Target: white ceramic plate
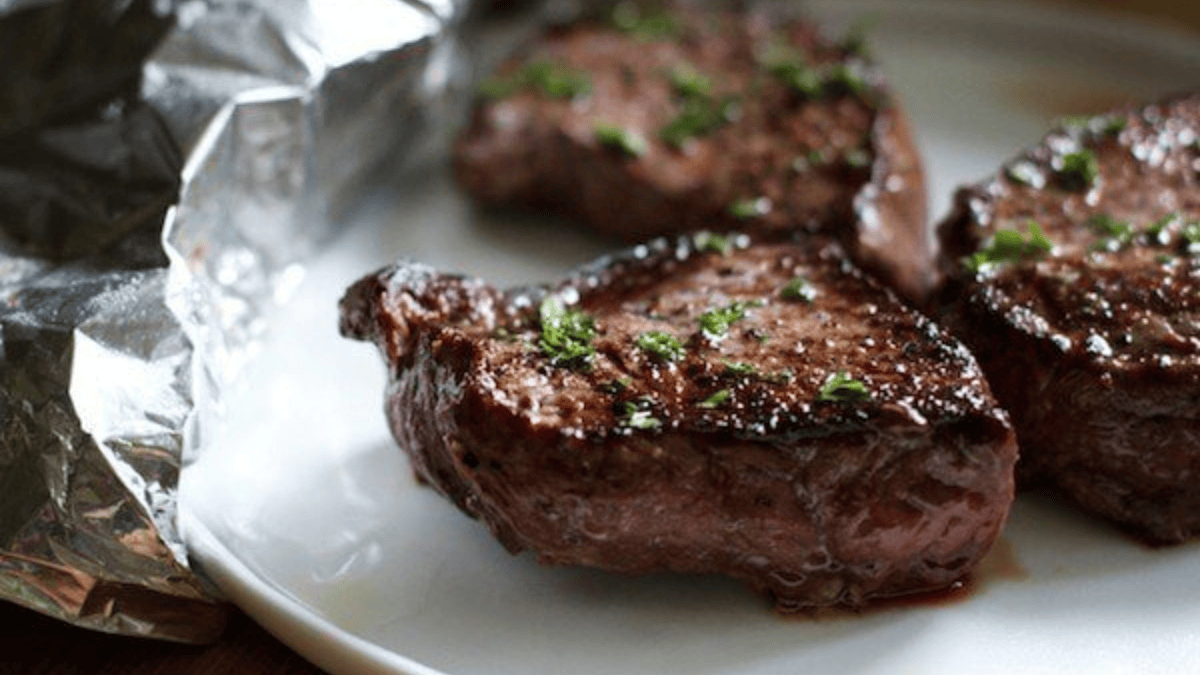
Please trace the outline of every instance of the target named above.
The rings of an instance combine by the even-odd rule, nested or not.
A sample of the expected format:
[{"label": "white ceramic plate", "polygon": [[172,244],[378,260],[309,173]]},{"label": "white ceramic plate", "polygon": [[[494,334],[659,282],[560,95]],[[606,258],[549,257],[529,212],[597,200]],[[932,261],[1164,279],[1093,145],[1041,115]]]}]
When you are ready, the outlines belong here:
[{"label": "white ceramic plate", "polygon": [[[352,231],[315,265],[295,301],[272,329],[270,344],[229,402],[230,431],[184,473],[183,527],[196,558],[237,603],[300,652],[332,673],[449,673],[456,675],[647,673],[729,674],[882,673],[1194,672],[1200,665],[1200,547],[1149,550],[1044,498],[1022,496],[974,591],[954,602],[880,609],[856,615],[808,619],[782,618],[736,583],[717,578],[669,577],[625,578],[587,570],[541,568],[528,555],[511,557],[477,524],[415,482],[388,434],[382,412],[383,370],[372,347],[341,340],[336,333],[336,300],[353,279],[403,255],[505,284],[546,280],[607,250],[610,244],[574,230],[528,219],[482,220],[440,175],[404,195],[382,190]],[[934,214],[944,213],[954,185],[983,177],[1018,149],[1033,142],[1061,115],[1097,112],[1125,100],[1145,100],[1200,84],[1200,40],[1182,31],[1027,4],[848,2],[812,2],[812,13],[837,28],[862,15],[877,14],[876,51],[908,105],[927,159]]]}]

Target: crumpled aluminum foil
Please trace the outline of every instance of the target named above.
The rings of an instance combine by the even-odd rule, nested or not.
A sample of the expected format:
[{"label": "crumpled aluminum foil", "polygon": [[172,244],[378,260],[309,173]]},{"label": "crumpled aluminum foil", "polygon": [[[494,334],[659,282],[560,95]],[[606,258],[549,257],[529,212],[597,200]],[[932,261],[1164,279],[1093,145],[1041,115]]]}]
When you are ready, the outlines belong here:
[{"label": "crumpled aluminum foil", "polygon": [[0,0],[0,598],[93,629],[195,642],[215,640],[224,622],[224,608],[190,568],[174,523],[180,468],[200,450],[220,417],[220,390],[238,371],[277,303],[298,280],[304,260],[329,238],[366,176],[385,163],[419,155],[420,139],[435,138],[457,68],[452,28],[463,12],[458,0]]}]

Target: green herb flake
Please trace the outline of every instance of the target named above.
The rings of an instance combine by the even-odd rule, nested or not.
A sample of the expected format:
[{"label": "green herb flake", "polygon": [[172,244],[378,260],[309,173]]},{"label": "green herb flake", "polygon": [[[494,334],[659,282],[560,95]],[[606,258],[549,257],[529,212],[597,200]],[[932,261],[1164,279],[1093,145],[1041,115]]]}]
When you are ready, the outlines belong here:
[{"label": "green herb flake", "polygon": [[1089,115],[1068,115],[1062,117],[1057,120],[1057,125],[1066,131],[1081,131],[1089,129],[1091,123],[1094,118]]},{"label": "green herb flake", "polygon": [[734,246],[734,242],[729,237],[705,231],[702,231],[693,236],[693,244],[697,251],[717,253],[723,256],[728,256],[731,252]]},{"label": "green herb flake", "polygon": [[828,377],[818,393],[817,402],[852,402],[870,399],[870,393],[864,383],[849,377],[845,371],[838,371]]},{"label": "green herb flake", "polygon": [[518,336],[508,328],[503,326],[501,326],[494,329],[491,334],[492,338],[504,343],[510,343],[515,342],[518,338]]},{"label": "green herb flake", "polygon": [[796,60],[775,63],[769,67],[769,71],[783,82],[793,93],[806,100],[813,100],[821,98],[825,92],[826,82],[821,71],[810,67],[797,58]]},{"label": "green herb flake", "polygon": [[1182,217],[1177,213],[1172,212],[1155,221],[1148,226],[1145,231],[1149,243],[1164,246],[1168,244],[1170,240],[1170,235],[1168,228]]},{"label": "green herb flake", "polygon": [[[851,61],[820,65],[810,65],[805,54],[785,43],[771,41],[757,56],[759,65],[785,85],[792,93],[802,100],[819,100],[845,95],[856,96],[868,103],[874,103],[878,95],[868,81],[864,63],[857,59]],[[850,44],[849,49],[856,48]]]},{"label": "green herb flake", "polygon": [[504,98],[522,89],[534,88],[550,98],[569,99],[585,96],[591,93],[591,81],[586,72],[546,60],[535,60],[510,76],[489,78],[479,85],[478,90],[481,95],[490,98]]},{"label": "green herb flake", "polygon": [[720,339],[726,336],[732,323],[743,319],[746,315],[747,304],[742,302],[734,302],[725,307],[711,310],[700,315],[697,320],[702,334],[709,339]]},{"label": "green herb flake", "polygon": [[613,395],[616,395],[627,389],[632,383],[632,377],[627,376],[618,378],[612,380],[606,384],[600,387],[603,392]]},{"label": "green herb flake", "polygon": [[[618,422],[621,426],[633,429],[644,430],[652,430],[661,426],[661,422],[651,414],[650,410],[645,409],[643,405],[631,401],[627,401],[621,404]],[[644,398],[640,403],[649,404]]]},{"label": "green herb flake", "polygon": [[484,98],[493,99],[501,99],[509,97],[521,88],[521,83],[519,79],[515,77],[503,78],[505,77],[490,77],[478,83],[476,90],[478,94]]},{"label": "green herb flake", "polygon": [[746,376],[756,374],[757,368],[751,364],[740,362],[733,362],[726,360],[721,361],[726,366],[722,374],[734,376]]},{"label": "green herb flake", "polygon": [[786,284],[780,291],[780,297],[785,300],[792,300],[810,303],[817,297],[817,290],[805,279],[801,277],[795,277]]},{"label": "green herb flake", "polygon": [[794,373],[789,369],[783,369],[776,372],[762,375],[762,379],[775,384],[781,384],[781,385],[790,383],[794,377]]},{"label": "green herb flake", "polygon": [[1029,237],[1027,241],[1020,232],[1013,230],[1000,230],[995,233],[989,243],[964,260],[966,268],[974,274],[991,267],[1010,262],[1039,257],[1053,251],[1053,245],[1036,222],[1028,221]]},{"label": "green herb flake", "polygon": [[847,63],[837,63],[828,68],[824,78],[825,88],[829,94],[843,94],[864,97],[869,93],[871,89],[866,80],[861,65],[853,62]]},{"label": "green herb flake", "polygon": [[736,218],[744,220],[763,216],[771,212],[772,204],[770,199],[766,197],[752,198],[739,200],[731,204],[728,210],[730,214]]},{"label": "green herb flake", "polygon": [[611,18],[613,25],[622,31],[647,41],[652,41],[675,37],[681,34],[681,27],[678,20],[661,7],[646,7],[632,1],[627,1],[616,4],[612,11]]},{"label": "green herb flake", "polygon": [[618,150],[628,157],[635,158],[642,156],[648,151],[648,145],[645,137],[637,133],[607,122],[599,122],[595,128],[596,139],[602,146]]},{"label": "green herb flake", "polygon": [[1056,169],[1056,175],[1063,188],[1070,191],[1085,191],[1089,189],[1099,175],[1100,171],[1097,156],[1090,150],[1085,149],[1077,152],[1065,154],[1059,159],[1059,165]]},{"label": "green herb flake", "polygon": [[776,35],[765,42],[756,45],[754,57],[758,65],[765,70],[772,72],[774,68],[784,65],[797,63],[806,64],[806,58],[804,53],[789,44],[784,36]]},{"label": "green herb flake", "polygon": [[569,99],[581,97],[590,94],[591,88],[590,78],[586,72],[569,68],[563,65],[543,61],[532,64],[528,69],[530,80],[542,93],[552,98]]},{"label": "green herb flake", "polygon": [[732,395],[730,389],[722,389],[696,404],[698,408],[709,409],[713,409],[723,405],[729,401]]},{"label": "green herb flake", "polygon": [[869,167],[871,163],[871,155],[869,151],[863,148],[857,148],[846,151],[843,155],[843,160],[848,167],[861,169]]},{"label": "green herb flake", "polygon": [[681,342],[670,334],[663,331],[651,331],[640,335],[634,340],[637,347],[664,362],[671,362],[681,360],[685,355],[685,350]]},{"label": "green herb flake", "polygon": [[1107,120],[1101,130],[1104,135],[1113,136],[1119,135],[1128,125],[1128,119],[1122,115],[1114,115]]},{"label": "green herb flake", "polygon": [[677,94],[686,97],[707,97],[713,94],[713,85],[711,79],[701,73],[693,66],[689,64],[682,64],[672,69],[670,76],[671,83]]},{"label": "green herb flake", "polygon": [[1040,189],[1045,184],[1045,180],[1039,168],[1033,162],[1027,161],[1018,161],[1010,164],[1004,168],[1005,176],[1012,182]]},{"label": "green herb flake", "polygon": [[579,368],[585,370],[590,368],[591,360],[595,353],[595,349],[591,342],[595,336],[595,326],[593,318],[576,309],[566,308],[555,296],[547,296],[539,306],[539,316],[541,335],[538,344],[543,354],[551,360],[551,364],[557,367]]},{"label": "green herb flake", "polygon": [[730,96],[718,101],[710,96],[687,96],[683,102],[681,111],[665,126],[659,131],[660,138],[673,147],[682,148],[691,138],[710,134],[737,116],[738,98]]},{"label": "green herb flake", "polygon": [[1184,225],[1181,231],[1181,235],[1186,245],[1187,251],[1192,254],[1200,253],[1200,222],[1194,222]]},{"label": "green herb flake", "polygon": [[1091,217],[1088,222],[1091,229],[1101,238],[1094,246],[1095,250],[1114,252],[1130,244],[1137,234],[1130,222],[1118,220],[1107,214],[1098,214]]}]

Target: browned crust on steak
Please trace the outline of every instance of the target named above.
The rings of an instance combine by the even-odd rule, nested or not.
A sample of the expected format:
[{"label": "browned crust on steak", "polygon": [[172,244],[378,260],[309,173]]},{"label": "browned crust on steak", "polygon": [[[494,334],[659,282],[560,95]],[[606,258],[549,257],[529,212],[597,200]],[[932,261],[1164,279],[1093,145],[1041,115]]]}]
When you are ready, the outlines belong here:
[{"label": "browned crust on steak", "polygon": [[[498,78],[510,77],[529,63],[544,61],[586,72],[591,91],[587,96],[555,99],[529,86],[501,98],[481,98],[455,150],[454,171],[461,186],[485,205],[522,208],[562,214],[632,243],[658,235],[699,230],[741,230],[761,238],[787,239],[799,232],[825,232],[837,236],[855,260],[911,298],[922,299],[932,286],[932,240],[927,223],[924,174],[906,117],[878,70],[865,58],[821,37],[811,23],[765,12],[704,11],[687,2],[665,3],[681,25],[679,36],[650,40],[624,33],[604,20],[590,19],[552,30],[499,70]],[[669,73],[684,65],[711,79],[713,100],[738,97],[737,116],[710,133],[697,135],[678,148],[662,139],[660,132],[682,111],[684,98],[674,87]],[[814,71],[823,67],[847,69],[864,88],[805,99],[766,66],[768,47],[788,44]],[[636,158],[601,144],[596,133],[597,123],[611,124],[646,139],[645,153]],[[771,208],[758,216],[740,217],[730,212],[735,203],[766,198]]]},{"label": "browned crust on steak", "polygon": [[[1200,534],[1200,296],[1196,292],[1200,261],[1183,240],[1182,227],[1200,219],[1200,155],[1195,144],[1200,128],[1200,95],[1183,95],[1138,109],[1125,109],[1053,132],[1043,142],[1010,162],[998,176],[958,192],[951,216],[938,229],[945,254],[938,263],[949,278],[939,298],[945,323],[974,349],[1001,404],[1012,413],[1021,447],[1020,482],[1049,481],[1085,508],[1154,543],[1176,543]],[[1029,219],[1038,222],[1054,245],[1053,255],[972,275],[962,262],[999,229],[1025,229]],[[1080,147],[1095,152],[1099,176],[1087,190],[1066,190],[1053,165]],[[1099,215],[1131,224],[1130,240],[1123,244],[1091,220]],[[1155,237],[1145,231],[1170,213],[1180,216]],[[1031,177],[1033,186],[1011,178],[1013,172]]]},{"label": "browned crust on steak", "polygon": [[[342,333],[377,343],[391,371],[386,408],[393,432],[421,479],[485,522],[510,551],[533,549],[544,564],[578,564],[627,573],[662,571],[720,573],[745,580],[785,611],[832,605],[858,606],[870,599],[946,588],[966,575],[999,534],[1011,501],[1015,442],[1005,414],[997,408],[972,357],[965,349],[850,266],[835,243],[757,245],[728,253],[699,252],[688,239],[655,242],[581,270],[556,287],[499,291],[486,284],[407,263],[365,277],[342,300]],[[537,347],[536,307],[549,292],[596,318],[595,355],[588,369],[554,367]],[[733,302],[754,303],[723,339],[711,340],[697,331],[698,315]],[[637,335],[653,330],[668,331],[688,347],[682,359],[668,363],[634,346]],[[866,385],[871,399],[854,402],[818,401],[829,375],[842,370]],[[816,291],[811,302],[782,299],[779,290],[799,275]],[[634,402],[659,424],[632,428],[623,416]],[[702,403],[724,389],[729,399],[709,408]],[[753,374],[734,374],[728,364],[752,365]]]}]

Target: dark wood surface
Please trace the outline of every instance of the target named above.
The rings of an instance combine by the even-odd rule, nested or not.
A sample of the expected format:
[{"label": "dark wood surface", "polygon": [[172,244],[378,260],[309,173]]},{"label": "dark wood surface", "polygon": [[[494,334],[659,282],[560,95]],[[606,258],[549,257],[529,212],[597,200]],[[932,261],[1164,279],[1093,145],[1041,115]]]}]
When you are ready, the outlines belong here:
[{"label": "dark wood surface", "polygon": [[274,638],[242,613],[234,611],[222,639],[213,646],[194,646],[103,634],[68,625],[6,602],[0,602],[0,675],[325,675],[323,671],[310,664]]}]

